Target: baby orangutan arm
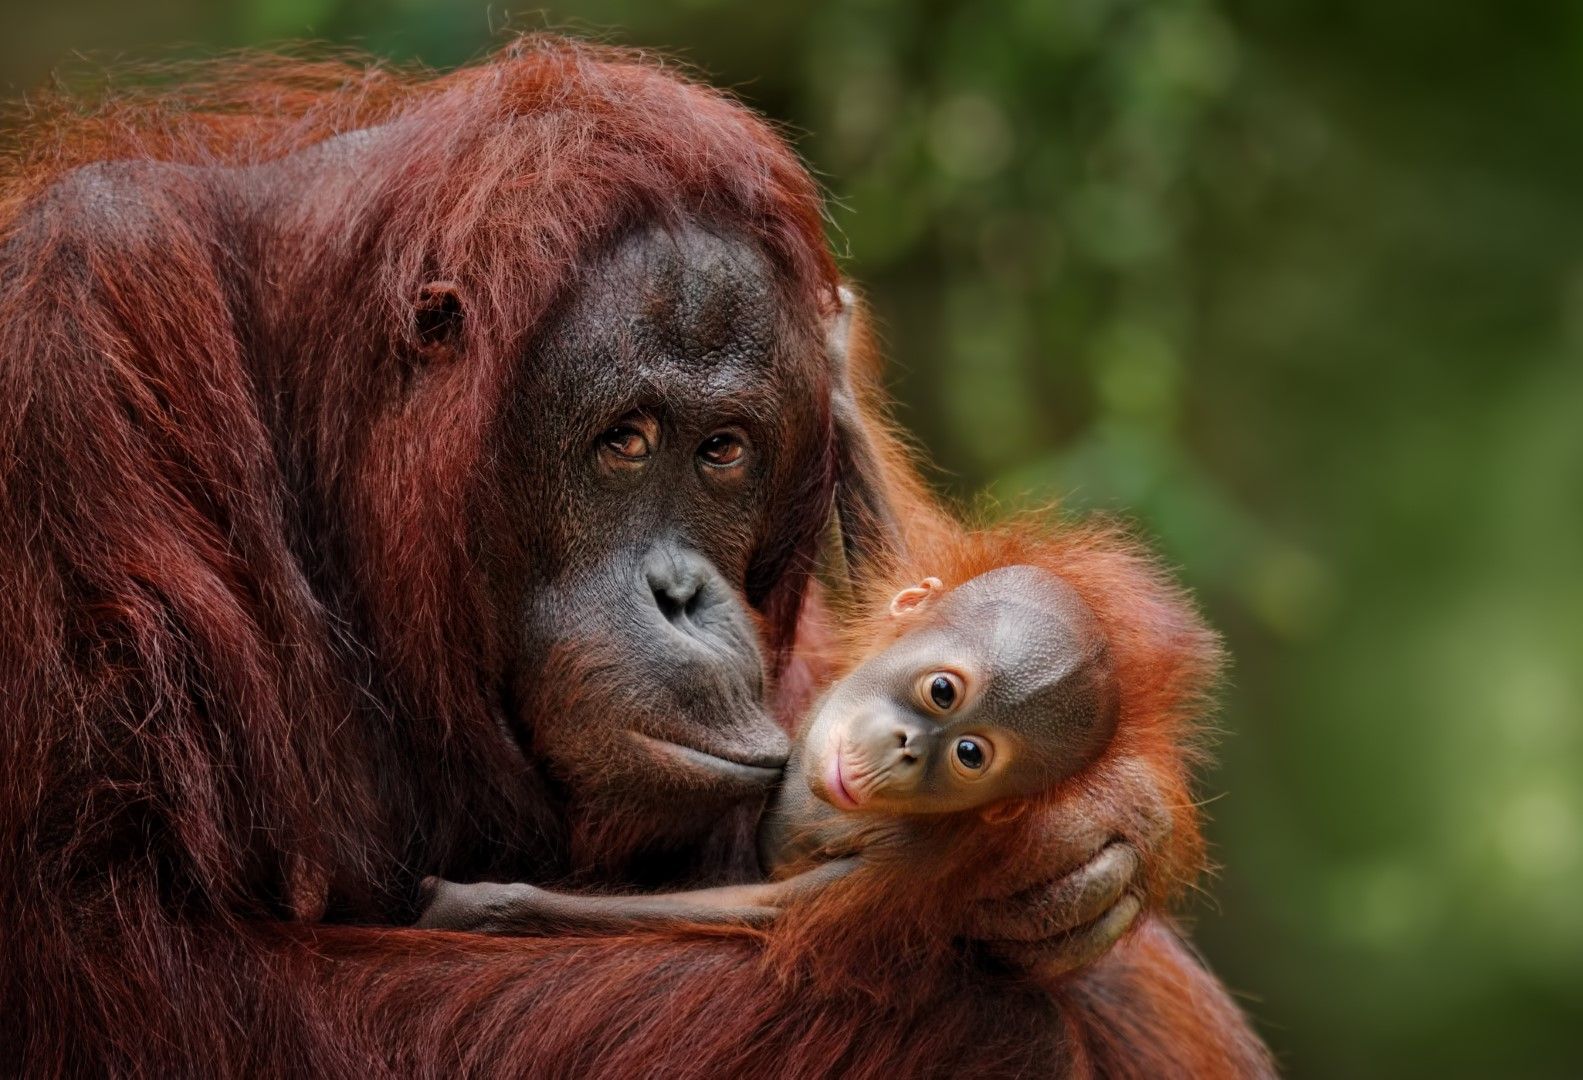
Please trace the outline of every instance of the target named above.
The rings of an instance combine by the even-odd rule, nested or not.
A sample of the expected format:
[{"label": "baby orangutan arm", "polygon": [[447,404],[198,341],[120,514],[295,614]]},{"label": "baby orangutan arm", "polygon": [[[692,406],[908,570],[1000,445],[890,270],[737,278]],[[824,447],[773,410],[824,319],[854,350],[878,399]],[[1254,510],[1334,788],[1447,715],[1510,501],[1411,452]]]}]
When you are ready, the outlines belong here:
[{"label": "baby orangutan arm", "polygon": [[857,866],[857,858],[827,862],[783,881],[727,886],[661,894],[619,895],[591,895],[560,892],[524,883],[455,883],[432,877],[424,882],[423,910],[416,924],[418,928],[462,931],[498,935],[522,935],[550,932],[593,934],[620,934],[637,930],[684,925],[729,925],[762,927],[769,924],[785,907],[815,893]]}]

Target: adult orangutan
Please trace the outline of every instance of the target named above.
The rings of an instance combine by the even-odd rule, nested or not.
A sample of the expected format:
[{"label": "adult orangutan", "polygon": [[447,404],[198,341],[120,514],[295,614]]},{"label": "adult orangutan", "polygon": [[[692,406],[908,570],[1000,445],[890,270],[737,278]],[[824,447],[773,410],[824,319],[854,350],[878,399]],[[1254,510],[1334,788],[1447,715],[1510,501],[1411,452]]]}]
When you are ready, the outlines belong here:
[{"label": "adult orangutan", "polygon": [[[785,1074],[1077,1070],[1104,1057],[1072,1039],[1017,968],[1061,969],[1109,945],[1084,930],[1158,871],[1178,778],[1127,760],[1047,823],[1012,895],[988,898],[964,936],[961,992],[798,992],[742,938],[495,939],[409,929],[419,877],[671,885],[742,881],[753,874],[752,825],[787,750],[777,718],[800,711],[811,682],[797,644],[819,636],[808,580],[838,480],[884,492],[903,530],[926,531],[934,511],[904,466],[836,438],[823,334],[840,309],[813,185],[775,133],[740,107],[643,59],[552,40],[524,39],[477,67],[440,77],[268,60],[231,61],[195,72],[186,91],[35,109],[12,143],[0,218],[0,1010],[0,1073],[96,1075],[722,1074],[766,1064]],[[1221,990],[1162,925],[1150,922],[1098,963],[1115,1037],[1184,1039],[1178,1063],[1242,1026]]]}]

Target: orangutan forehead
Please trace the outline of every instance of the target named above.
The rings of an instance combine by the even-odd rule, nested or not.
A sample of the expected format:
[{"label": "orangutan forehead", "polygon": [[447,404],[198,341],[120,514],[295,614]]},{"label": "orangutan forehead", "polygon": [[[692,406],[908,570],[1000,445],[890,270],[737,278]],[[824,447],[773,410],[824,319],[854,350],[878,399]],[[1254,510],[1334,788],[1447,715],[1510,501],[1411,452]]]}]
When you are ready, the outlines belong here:
[{"label": "orangutan forehead", "polygon": [[629,233],[590,268],[569,315],[592,340],[587,343],[619,365],[632,358],[693,371],[718,367],[767,368],[771,363],[782,292],[769,261],[755,245],[742,238],[685,223],[671,228],[649,227]]},{"label": "orangutan forehead", "polygon": [[989,571],[952,590],[941,603],[937,617],[969,635],[1000,678],[998,692],[1018,697],[1038,692],[1042,688],[1059,682],[1073,671],[1089,662],[1103,646],[1103,638],[1093,613],[1070,584],[1053,573],[1030,566],[1008,566]]},{"label": "orangutan forehead", "polygon": [[945,594],[937,608],[938,617],[960,625],[987,629],[1000,622],[1037,634],[1042,627],[1064,625],[1090,617],[1087,607],[1073,587],[1057,574],[1032,565],[1010,565],[989,570],[960,584]]}]

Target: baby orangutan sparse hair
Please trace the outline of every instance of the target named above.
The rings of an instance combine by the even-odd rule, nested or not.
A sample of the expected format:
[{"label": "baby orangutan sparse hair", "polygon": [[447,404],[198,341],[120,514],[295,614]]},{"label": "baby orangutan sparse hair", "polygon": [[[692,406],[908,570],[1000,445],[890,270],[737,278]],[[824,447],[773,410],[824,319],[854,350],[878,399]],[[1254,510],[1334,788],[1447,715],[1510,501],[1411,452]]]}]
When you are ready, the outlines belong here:
[{"label": "baby orangutan sparse hair", "polygon": [[[1185,787],[1183,728],[1214,665],[1214,642],[1168,582],[1126,540],[1097,529],[1054,530],[1032,523],[959,535],[907,560],[916,577],[891,576],[854,599],[844,636],[844,671],[799,730],[785,776],[760,825],[760,854],[772,882],[651,895],[577,896],[521,884],[429,882],[422,926],[502,933],[542,931],[625,932],[651,926],[765,924],[798,899],[846,876],[872,886],[896,873],[984,877],[1016,847],[1015,837],[1001,837],[1001,859],[987,845],[991,833],[1051,799],[1128,735],[1152,738],[1171,766],[1160,779],[1181,789],[1172,876],[1189,877],[1197,868],[1198,840]],[[1132,923],[1145,900],[1164,899],[1169,883],[1111,914],[1118,935]],[[1115,624],[1115,611],[1148,619],[1147,628]],[[1139,642],[1153,639],[1154,655],[1138,656]],[[1128,676],[1148,681],[1129,694]],[[1151,730],[1127,733],[1129,723]]]}]

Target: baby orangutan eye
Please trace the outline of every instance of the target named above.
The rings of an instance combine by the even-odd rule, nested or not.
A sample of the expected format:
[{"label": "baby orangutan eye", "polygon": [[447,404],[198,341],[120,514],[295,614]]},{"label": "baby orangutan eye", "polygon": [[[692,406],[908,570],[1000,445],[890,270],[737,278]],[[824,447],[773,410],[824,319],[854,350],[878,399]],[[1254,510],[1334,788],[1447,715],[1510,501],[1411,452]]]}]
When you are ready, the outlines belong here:
[{"label": "baby orangutan eye", "polygon": [[956,740],[953,750],[953,764],[959,773],[971,777],[981,774],[991,760],[991,749],[988,743],[974,737],[963,737]]},{"label": "baby orangutan eye", "polygon": [[924,677],[919,686],[921,701],[925,708],[932,712],[944,714],[954,710],[962,699],[963,689],[961,677],[949,672],[935,672]]}]

